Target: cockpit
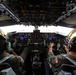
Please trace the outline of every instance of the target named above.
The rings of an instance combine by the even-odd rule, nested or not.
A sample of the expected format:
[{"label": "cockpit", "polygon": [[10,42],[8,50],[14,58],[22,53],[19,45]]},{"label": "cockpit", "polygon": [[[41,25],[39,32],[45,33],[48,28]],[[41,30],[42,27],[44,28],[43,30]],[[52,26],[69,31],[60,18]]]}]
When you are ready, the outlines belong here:
[{"label": "cockpit", "polygon": [[[55,75],[49,72],[51,72],[52,71],[50,65],[53,66],[48,60],[48,54],[50,41],[52,43],[54,43],[54,45],[52,49],[55,56],[56,57],[61,54],[67,54],[65,49],[64,46],[64,45],[68,46],[68,43],[70,39],[76,35],[75,33],[76,31],[76,0],[46,0],[48,1],[44,0],[0,0],[0,35],[2,35],[5,39],[6,37],[6,41],[10,43],[10,48],[8,45],[8,47],[14,51],[17,55],[18,56],[22,57],[24,61],[24,63],[21,68],[23,69],[23,71],[21,70],[20,70],[23,74],[20,75]],[[57,75],[62,75],[63,72],[64,74],[65,75],[74,75],[76,74],[65,73],[59,69],[59,71]],[[13,70],[11,74],[12,74],[16,75]],[[0,71],[2,72],[7,71],[5,70]],[[72,70],[75,69],[74,65]],[[7,70],[10,71],[11,73],[11,69]],[[6,74],[9,75],[10,75],[10,73]],[[8,54],[12,54],[11,52]],[[6,63],[3,65],[7,65]],[[66,66],[65,64],[64,66]],[[71,67],[70,65],[69,67]],[[24,70],[24,73],[23,72]]]},{"label": "cockpit", "polygon": [[[55,44],[53,48],[53,51],[55,55],[59,55],[59,54],[63,53],[65,54],[66,52],[63,46],[64,45],[68,45],[69,38],[68,40],[67,34],[64,35],[60,33],[59,34],[57,30],[56,31],[57,32],[49,31],[50,30],[44,31],[44,30],[42,31],[41,32],[42,28],[41,27],[41,31],[40,29],[39,26],[37,29],[37,27],[32,29],[30,28],[32,27],[28,26],[32,31],[29,31],[29,30],[26,26],[22,27],[25,29],[25,32],[22,28],[22,30],[10,32],[8,31],[7,35],[8,35],[7,41],[8,40],[10,43],[11,41],[11,46],[17,55],[24,57],[22,58],[25,59],[25,62],[23,67],[26,72],[26,75],[33,74],[37,75],[41,74],[45,75],[45,64],[44,62],[47,58],[49,43],[52,42]],[[4,27],[2,27],[0,28],[4,31],[6,31],[6,30],[5,28],[7,28],[9,31],[9,27],[7,25],[4,29]],[[70,29],[62,27],[66,30],[64,31],[68,30],[69,32],[74,29],[70,28]],[[52,29],[55,31],[54,29],[54,26],[53,28],[51,27],[50,26],[51,31]],[[28,32],[26,31],[27,28]],[[64,32],[65,31],[61,32],[64,33]],[[60,31],[59,28],[58,30]],[[48,28],[47,26],[46,28]],[[57,27],[55,28],[57,29]]]}]

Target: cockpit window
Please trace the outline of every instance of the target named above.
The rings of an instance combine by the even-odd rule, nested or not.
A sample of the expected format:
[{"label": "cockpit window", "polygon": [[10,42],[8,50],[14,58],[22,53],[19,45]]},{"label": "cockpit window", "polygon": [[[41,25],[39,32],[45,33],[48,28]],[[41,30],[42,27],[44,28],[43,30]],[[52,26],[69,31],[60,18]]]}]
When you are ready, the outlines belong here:
[{"label": "cockpit window", "polygon": [[65,35],[66,37],[70,32],[71,30],[72,32],[73,28],[64,27],[58,26],[46,26],[48,27],[44,26],[40,26],[39,29],[41,32],[48,32],[46,33],[51,32],[53,32]]},{"label": "cockpit window", "polygon": [[[45,33],[51,32],[49,33],[53,32],[65,35],[66,36],[74,29],[72,28],[65,27],[57,26],[38,26],[38,28],[40,31],[41,32],[45,32],[43,33],[47,32]],[[13,31],[20,32],[34,32],[32,31],[36,28],[34,26],[30,26],[20,25],[14,25],[10,26],[0,27],[1,30],[6,34],[10,32],[15,32]]]}]

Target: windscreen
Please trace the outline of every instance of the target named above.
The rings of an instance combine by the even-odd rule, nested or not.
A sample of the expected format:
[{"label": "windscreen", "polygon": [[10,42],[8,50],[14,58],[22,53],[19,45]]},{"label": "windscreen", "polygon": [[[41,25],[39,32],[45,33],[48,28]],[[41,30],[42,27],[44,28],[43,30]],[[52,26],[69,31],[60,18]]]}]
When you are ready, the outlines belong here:
[{"label": "windscreen", "polygon": [[[44,26],[40,26],[39,25],[38,30],[40,30],[41,33],[50,33],[48,32],[52,33],[53,32],[54,33],[58,33],[66,36],[74,29],[72,28],[65,27],[55,26],[46,26],[48,27]],[[22,32],[32,32],[36,29],[35,28],[34,26],[30,26],[20,25],[14,25],[12,26],[8,26],[0,27],[1,30],[6,34],[10,32],[15,32],[13,31]]]}]

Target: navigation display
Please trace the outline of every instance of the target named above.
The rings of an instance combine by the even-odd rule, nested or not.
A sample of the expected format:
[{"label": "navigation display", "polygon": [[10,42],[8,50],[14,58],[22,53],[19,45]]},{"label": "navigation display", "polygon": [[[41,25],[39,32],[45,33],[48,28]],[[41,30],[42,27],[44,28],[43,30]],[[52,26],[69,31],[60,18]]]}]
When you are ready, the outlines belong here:
[{"label": "navigation display", "polygon": [[20,40],[24,40],[24,36],[21,35],[19,38]]}]

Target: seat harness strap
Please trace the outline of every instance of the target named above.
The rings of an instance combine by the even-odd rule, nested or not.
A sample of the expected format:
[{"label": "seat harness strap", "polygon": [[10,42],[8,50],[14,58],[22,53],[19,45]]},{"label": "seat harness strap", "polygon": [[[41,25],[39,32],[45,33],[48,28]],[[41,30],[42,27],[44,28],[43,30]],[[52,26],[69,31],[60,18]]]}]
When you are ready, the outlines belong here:
[{"label": "seat harness strap", "polygon": [[70,58],[66,55],[61,55],[63,56],[76,66],[76,62],[72,59]]},{"label": "seat harness strap", "polygon": [[10,55],[6,57],[4,57],[1,59],[0,60],[0,64],[4,62],[8,59],[14,55]]}]

